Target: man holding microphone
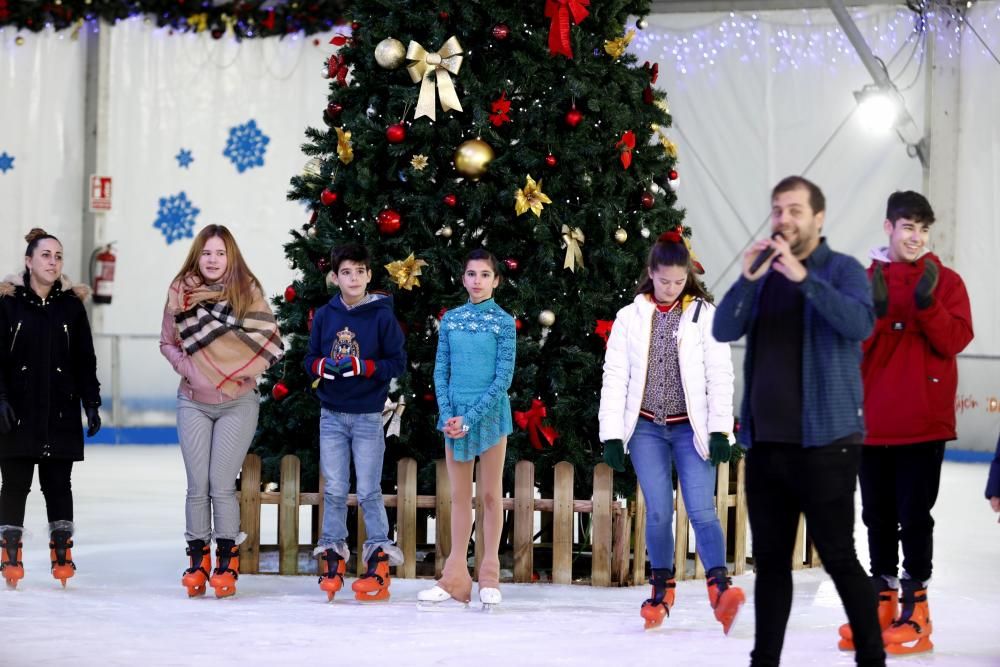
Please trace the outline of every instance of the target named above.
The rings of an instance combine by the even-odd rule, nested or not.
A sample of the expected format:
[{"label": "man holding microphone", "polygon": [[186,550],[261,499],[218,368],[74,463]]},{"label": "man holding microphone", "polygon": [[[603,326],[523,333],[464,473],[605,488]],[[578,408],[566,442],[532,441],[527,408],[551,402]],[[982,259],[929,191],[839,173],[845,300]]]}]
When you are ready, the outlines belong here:
[{"label": "man holding microphone", "polygon": [[771,238],[755,241],[744,254],[742,275],[719,303],[713,327],[714,338],[725,343],[747,336],[739,442],[748,449],[746,487],[756,569],[755,596],[756,632],[751,667],[778,666],[792,601],[791,559],[800,513],[805,513],[810,533],[821,558],[838,591],[854,633],[857,665],[885,665],[885,656],[871,585],[857,558],[854,543],[854,495],[864,433],[862,409],[861,342],[871,333],[875,319],[869,283],[863,267],[853,258],[831,250],[820,233],[826,216],[823,192],[806,178],[790,175],[774,187],[771,198]]}]

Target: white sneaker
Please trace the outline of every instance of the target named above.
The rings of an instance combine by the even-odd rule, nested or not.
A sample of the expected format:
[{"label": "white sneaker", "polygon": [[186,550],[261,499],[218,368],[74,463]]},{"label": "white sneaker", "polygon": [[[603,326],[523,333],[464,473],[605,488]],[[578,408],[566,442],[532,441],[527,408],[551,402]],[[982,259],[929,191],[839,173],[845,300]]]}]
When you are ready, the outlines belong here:
[{"label": "white sneaker", "polygon": [[488,587],[479,589],[480,600],[484,611],[489,611],[501,603],[502,597],[500,590],[496,588],[490,588]]},{"label": "white sneaker", "polygon": [[454,599],[450,594],[439,586],[436,585],[431,588],[418,592],[417,597],[419,610],[438,610],[463,609],[467,608],[468,604]]}]

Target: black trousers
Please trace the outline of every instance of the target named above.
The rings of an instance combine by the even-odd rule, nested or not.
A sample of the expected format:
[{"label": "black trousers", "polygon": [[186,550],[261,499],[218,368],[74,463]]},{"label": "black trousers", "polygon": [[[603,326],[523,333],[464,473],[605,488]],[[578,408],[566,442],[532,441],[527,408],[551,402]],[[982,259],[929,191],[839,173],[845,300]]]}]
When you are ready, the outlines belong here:
[{"label": "black trousers", "polygon": [[[779,664],[793,593],[791,559],[800,514],[804,513],[809,531],[827,572],[831,577],[840,596],[853,631],[857,665],[885,666],[885,656],[876,611],[877,604],[869,578],[858,561],[853,538],[854,518],[854,495],[862,445],[834,445],[808,448],[793,444],[758,442],[747,452],[746,485],[750,525],[753,533],[753,555],[756,568],[755,595],[756,634],[751,659],[752,667],[775,666]],[[835,651],[835,631],[830,639],[830,650]]]},{"label": "black trousers", "polygon": [[23,526],[24,522],[26,500],[31,488],[35,465],[38,465],[41,490],[45,498],[49,523],[61,520],[73,521],[73,502],[71,484],[72,460],[9,459],[0,461],[0,475],[2,475],[2,487],[0,487],[0,525]]},{"label": "black trousers", "polygon": [[938,496],[945,443],[938,441],[907,445],[881,446],[867,446],[863,448],[860,475],[863,507],[862,518],[867,528],[872,574],[897,576],[899,544],[902,544],[904,570],[911,578],[922,582],[930,579],[932,574],[933,540],[934,521],[930,513]]}]

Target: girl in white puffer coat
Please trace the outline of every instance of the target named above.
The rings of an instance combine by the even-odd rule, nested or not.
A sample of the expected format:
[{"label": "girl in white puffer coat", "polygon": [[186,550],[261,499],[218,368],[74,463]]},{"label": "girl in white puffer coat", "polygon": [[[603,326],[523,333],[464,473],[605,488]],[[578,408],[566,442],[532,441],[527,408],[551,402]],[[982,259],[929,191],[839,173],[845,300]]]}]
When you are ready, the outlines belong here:
[{"label": "girl in white puffer coat", "polygon": [[626,443],[647,507],[646,540],[652,568],[652,595],[640,608],[647,629],[659,626],[675,602],[672,466],[676,466],[679,485],[696,536],[697,550],[706,571],[709,599],[716,618],[727,634],[746,597],[741,589],[731,585],[725,561],[725,541],[715,509],[716,464],[730,459],[733,425],[733,371],[729,346],[714,339],[711,333],[715,309],[710,297],[695,275],[702,268],[694,262],[680,227],[662,234],[649,252],[647,266],[632,304],[618,311],[606,352],[599,416],[605,463],[623,473]]}]

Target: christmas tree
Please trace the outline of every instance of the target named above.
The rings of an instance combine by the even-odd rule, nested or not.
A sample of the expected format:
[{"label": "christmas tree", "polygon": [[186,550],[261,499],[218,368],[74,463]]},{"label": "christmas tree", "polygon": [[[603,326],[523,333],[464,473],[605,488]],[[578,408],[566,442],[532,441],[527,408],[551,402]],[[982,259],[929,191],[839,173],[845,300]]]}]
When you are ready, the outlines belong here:
[{"label": "christmas tree", "polygon": [[509,395],[519,427],[509,439],[508,464],[524,459],[535,460],[541,484],[561,459],[575,464],[579,498],[589,496],[592,466],[601,459],[597,415],[606,339],[617,310],[630,302],[650,244],[662,232],[681,224],[682,213],[673,208],[676,151],[666,132],[670,121],[664,93],[655,89],[657,65],[640,65],[625,49],[648,12],[649,0],[625,0],[591,3],[586,0],[443,1],[358,0],[347,6],[352,28],[333,40],[342,47],[328,62],[330,95],[324,118],[328,127],[308,130],[304,174],[293,177],[289,197],[308,204],[312,216],[285,247],[287,258],[302,275],[274,302],[281,327],[289,342],[284,361],[268,373],[255,450],[264,457],[265,479],[276,479],[279,457],[292,452],[303,460],[304,489],[316,488],[319,405],[302,365],[313,311],[328,301],[332,292],[327,282],[330,248],[355,240],[368,246],[374,259],[371,288],[391,291],[407,343],[408,373],[399,379],[390,399],[405,403],[397,437],[388,437],[384,475],[391,490],[398,458],[409,456],[419,461],[422,493],[432,491],[433,460],[444,456],[432,383],[438,324],[443,311],[467,301],[460,280],[466,253],[484,246],[502,261],[504,281],[494,295],[498,304],[517,318],[517,369]]}]

